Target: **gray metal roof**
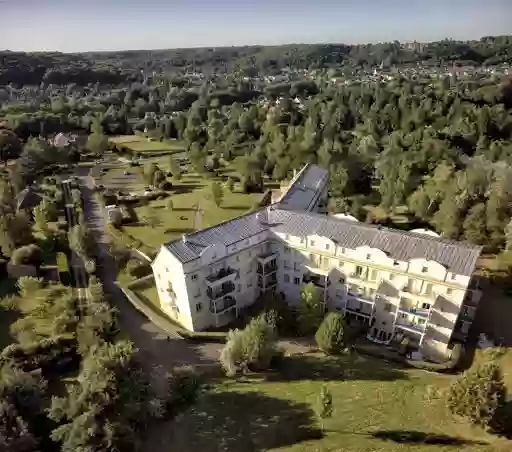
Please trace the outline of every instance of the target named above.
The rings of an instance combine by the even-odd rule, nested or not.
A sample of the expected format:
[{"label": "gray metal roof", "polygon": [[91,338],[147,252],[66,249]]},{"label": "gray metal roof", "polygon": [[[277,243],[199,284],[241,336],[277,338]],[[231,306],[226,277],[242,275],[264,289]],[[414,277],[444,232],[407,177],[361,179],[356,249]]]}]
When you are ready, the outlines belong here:
[{"label": "gray metal roof", "polygon": [[[269,208],[263,208],[208,228],[184,236],[184,239],[177,239],[165,245],[183,264],[199,258],[202,251],[209,246],[216,244],[228,246],[246,239],[270,229],[277,232],[303,237],[315,234],[330,238],[340,246],[352,249],[365,245],[382,250],[391,258],[402,261],[408,261],[415,258],[423,258],[438,262],[450,272],[470,276],[474,270],[482,247],[462,242],[454,241],[412,232],[401,231],[306,211],[305,203],[300,200],[295,190],[283,205],[283,199]],[[296,190],[296,184],[303,184],[307,187],[318,187],[327,182],[327,171],[313,165],[307,165],[297,176],[290,188]],[[305,194],[312,190],[306,187]],[[311,203],[313,198],[307,198]],[[302,211],[293,210],[302,208]]]},{"label": "gray metal roof", "polygon": [[296,236],[306,236],[314,234],[332,239],[340,246],[352,249],[362,246],[367,246],[379,249],[386,253],[390,258],[402,261],[407,261],[417,258],[423,258],[438,262],[451,272],[463,275],[470,276],[473,272],[482,247],[463,242],[454,241],[422,234],[392,229],[308,212],[296,212],[281,210],[277,210],[271,213],[271,221],[280,223],[272,230]]},{"label": "gray metal roof", "polygon": [[307,164],[297,175],[295,179],[291,183],[287,191],[282,197],[279,202],[279,208],[291,210],[310,211],[313,205],[328,181],[328,171],[316,165]]},{"label": "gray metal roof", "polygon": [[199,257],[201,252],[208,246],[216,244],[222,244],[227,246],[258,234],[269,229],[269,226],[266,221],[267,217],[267,208],[263,208],[219,224],[193,233],[187,234],[183,238],[172,241],[166,244],[167,248],[183,263],[193,260]]}]

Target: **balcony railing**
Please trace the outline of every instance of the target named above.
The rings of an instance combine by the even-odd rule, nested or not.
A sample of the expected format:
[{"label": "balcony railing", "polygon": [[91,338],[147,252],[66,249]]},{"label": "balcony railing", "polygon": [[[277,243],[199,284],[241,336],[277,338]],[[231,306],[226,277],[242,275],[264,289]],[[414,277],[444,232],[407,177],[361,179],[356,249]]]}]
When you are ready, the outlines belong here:
[{"label": "balcony railing", "polygon": [[207,294],[210,299],[215,300],[220,298],[231,293],[235,290],[235,285],[232,281],[228,281],[219,286],[214,287],[216,288],[208,287],[207,290]]},{"label": "balcony railing", "polygon": [[236,306],[236,300],[232,297],[227,296],[229,297],[225,297],[223,300],[215,301],[211,301],[210,304],[210,311],[215,314],[220,314]]},{"label": "balcony railing", "polygon": [[328,277],[329,276],[324,275],[312,274],[305,274],[303,277],[303,282],[307,284],[311,283],[318,287],[323,289],[329,286],[331,282],[330,281]]},{"label": "balcony railing", "polygon": [[263,264],[259,263],[258,265],[257,272],[259,274],[267,274],[271,273],[276,272],[278,268],[277,263],[275,259],[272,260],[268,262],[269,263]]},{"label": "balcony railing", "polygon": [[349,312],[350,313],[354,313],[358,315],[364,316],[370,318],[371,316],[371,312],[368,312],[364,310],[360,307],[351,306],[350,304],[347,304],[345,308],[345,310]]},{"label": "balcony railing", "polygon": [[364,294],[348,291],[347,295],[349,299],[352,299],[358,301],[356,302],[361,302],[369,304],[374,305],[375,301],[365,296]]},{"label": "balcony railing", "polygon": [[221,284],[229,280],[236,278],[237,272],[235,269],[229,268],[222,269],[218,272],[216,274],[207,276],[206,279],[207,284],[211,286]]},{"label": "balcony railing", "polygon": [[415,323],[409,322],[402,320],[397,320],[394,327],[398,328],[411,332],[420,334],[424,334],[426,329],[426,322],[422,324]]},{"label": "balcony railing", "polygon": [[424,318],[428,318],[430,311],[429,309],[423,309],[414,307],[406,306],[402,305],[398,307],[398,311],[421,317]]},{"label": "balcony railing", "polygon": [[257,256],[258,262],[262,264],[265,264],[274,259],[274,261],[277,257],[277,253],[273,251],[267,251]]}]

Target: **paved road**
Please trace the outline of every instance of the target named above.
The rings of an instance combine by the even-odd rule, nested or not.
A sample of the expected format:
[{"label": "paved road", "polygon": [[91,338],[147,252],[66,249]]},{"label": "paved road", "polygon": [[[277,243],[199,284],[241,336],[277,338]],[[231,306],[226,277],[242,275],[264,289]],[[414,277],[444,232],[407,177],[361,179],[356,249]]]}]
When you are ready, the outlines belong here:
[{"label": "paved road", "polygon": [[146,363],[155,370],[159,368],[170,370],[177,366],[191,365],[197,368],[208,368],[217,363],[221,346],[217,344],[197,344],[176,338],[168,338],[167,334],[155,326],[142,314],[134,308],[124,295],[115,282],[117,274],[116,266],[107,249],[108,237],[106,230],[106,221],[100,205],[93,197],[93,191],[94,183],[88,175],[88,168],[79,168],[77,172],[84,202],[84,214],[88,224],[96,233],[97,237],[99,257],[98,274],[103,284],[105,292],[110,295],[113,302],[119,311],[120,329],[129,335],[139,350]]}]

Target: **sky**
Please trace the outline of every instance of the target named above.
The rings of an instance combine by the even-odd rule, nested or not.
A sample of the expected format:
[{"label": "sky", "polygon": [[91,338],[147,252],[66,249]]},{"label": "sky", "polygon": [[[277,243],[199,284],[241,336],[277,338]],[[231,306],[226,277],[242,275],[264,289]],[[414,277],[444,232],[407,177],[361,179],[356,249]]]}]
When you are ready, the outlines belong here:
[{"label": "sky", "polygon": [[405,41],[428,41],[446,38],[461,39],[476,39],[488,35],[512,34],[512,0],[251,0],[4,0],[0,0],[0,49],[35,51],[57,50],[67,52],[132,49],[158,49],[207,46],[211,47],[259,44],[268,45],[291,43],[343,42],[348,44],[396,40]]}]

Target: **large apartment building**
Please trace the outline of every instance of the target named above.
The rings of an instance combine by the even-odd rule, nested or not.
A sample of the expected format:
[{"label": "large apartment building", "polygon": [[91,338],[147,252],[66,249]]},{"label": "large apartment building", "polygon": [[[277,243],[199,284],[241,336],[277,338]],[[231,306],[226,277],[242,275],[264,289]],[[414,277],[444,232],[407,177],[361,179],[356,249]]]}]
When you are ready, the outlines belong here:
[{"label": "large apartment building", "polygon": [[408,337],[416,343],[423,354],[433,360],[442,360],[447,356],[452,338],[464,339],[473,320],[480,295],[471,278],[481,249],[470,244],[442,239],[430,231],[405,232],[359,222],[351,217],[326,216],[328,172],[314,165],[306,165],[295,177],[279,199],[271,205],[215,226],[185,235],[180,239],[163,245],[152,266],[163,311],[190,330],[196,331],[227,324],[235,318],[241,309],[250,305],[265,291],[282,292],[290,305],[299,303],[302,284],[311,283],[317,286],[327,310],[336,310],[370,324],[369,338],[376,342],[387,343],[398,335]]}]

